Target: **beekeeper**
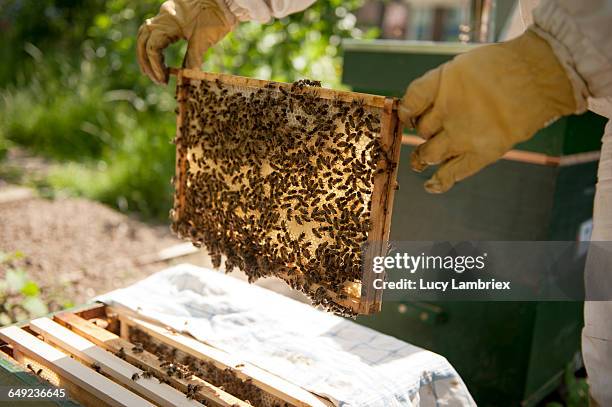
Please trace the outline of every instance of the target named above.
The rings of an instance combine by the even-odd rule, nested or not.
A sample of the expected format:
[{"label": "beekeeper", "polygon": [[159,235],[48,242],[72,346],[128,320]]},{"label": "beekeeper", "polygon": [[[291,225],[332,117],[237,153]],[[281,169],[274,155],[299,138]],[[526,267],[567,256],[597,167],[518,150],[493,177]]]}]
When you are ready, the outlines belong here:
[{"label": "beekeeper", "polygon": [[[425,189],[432,193],[444,193],[456,183],[472,175],[497,160],[517,143],[531,138],[535,132],[561,116],[584,112],[588,108],[603,116],[612,118],[612,0],[544,0],[532,11],[533,0],[520,3],[524,18],[532,23],[523,34],[509,41],[480,47],[461,55],[424,75],[409,85],[400,107],[400,119],[413,125],[425,142],[416,148],[411,157],[411,167],[419,172],[431,165],[439,165],[437,171],[425,184]],[[188,45],[183,65],[189,68],[199,68],[205,51],[224,37],[240,22],[249,20],[264,23],[307,8],[314,0],[173,0],[164,2],[157,16],[146,21],[138,31],[138,58],[142,71],[157,83],[167,83],[168,70],[164,63],[163,50],[170,44],[180,39],[187,39]],[[583,332],[583,355],[594,405],[612,406],[612,301],[594,301],[585,303],[585,326]],[[603,138],[594,211],[592,241],[612,241],[612,122],[608,121]],[[601,270],[601,261],[590,255],[587,266],[587,297],[590,276]],[[612,270],[603,270],[612,276]]]}]

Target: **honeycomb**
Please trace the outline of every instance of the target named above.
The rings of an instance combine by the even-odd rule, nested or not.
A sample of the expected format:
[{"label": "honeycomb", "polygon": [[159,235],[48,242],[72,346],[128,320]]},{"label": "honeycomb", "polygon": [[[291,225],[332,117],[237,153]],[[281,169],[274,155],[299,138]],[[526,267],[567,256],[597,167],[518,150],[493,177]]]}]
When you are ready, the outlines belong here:
[{"label": "honeycomb", "polygon": [[177,171],[175,205],[171,214],[174,232],[180,237],[207,248],[216,268],[221,266],[223,256],[227,273],[236,267],[245,272],[251,282],[261,277],[276,276],[309,296],[314,303],[337,313],[352,315],[355,311],[342,302],[348,298],[359,298],[362,273],[363,248],[372,227],[372,206],[375,177],[382,172],[392,172],[396,165],[380,144],[382,108],[368,105],[360,99],[345,100],[320,96],[319,83],[307,80],[295,82],[291,85],[268,82],[263,86],[246,86],[220,80],[192,79],[184,79],[177,87],[177,98],[180,106],[177,136]]}]

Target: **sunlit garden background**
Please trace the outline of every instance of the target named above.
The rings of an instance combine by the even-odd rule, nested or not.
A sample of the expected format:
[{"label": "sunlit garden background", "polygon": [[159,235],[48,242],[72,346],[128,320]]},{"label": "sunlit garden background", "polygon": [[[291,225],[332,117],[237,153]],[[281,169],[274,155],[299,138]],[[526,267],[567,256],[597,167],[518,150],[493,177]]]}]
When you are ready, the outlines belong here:
[{"label": "sunlit garden background", "polygon": [[[124,211],[135,212],[147,219],[166,220],[172,197],[169,180],[173,171],[173,147],[170,143],[174,132],[174,92],[172,83],[165,87],[155,85],[140,73],[135,56],[136,31],[142,22],[156,13],[161,2],[157,0],[67,1],[3,1],[0,16],[0,55],[3,61],[0,68],[0,154],[5,155],[9,146],[18,146],[51,159],[54,164],[46,177],[31,180],[48,195],[62,191],[95,199]],[[265,25],[250,23],[243,24],[207,54],[205,69],[267,79],[291,81],[304,77],[321,79],[326,85],[339,86],[341,65],[339,44],[344,37],[376,36],[376,30],[363,31],[355,27],[356,18],[352,13],[359,5],[359,0],[317,2],[305,12]],[[180,66],[186,45],[182,42],[167,51],[167,65]]]}]

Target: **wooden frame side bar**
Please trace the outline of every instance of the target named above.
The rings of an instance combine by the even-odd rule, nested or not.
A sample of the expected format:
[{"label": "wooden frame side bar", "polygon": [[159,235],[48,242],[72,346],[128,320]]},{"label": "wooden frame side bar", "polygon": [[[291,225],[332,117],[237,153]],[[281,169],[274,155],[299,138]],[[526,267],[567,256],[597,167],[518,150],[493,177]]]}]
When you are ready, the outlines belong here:
[{"label": "wooden frame side bar", "polygon": [[185,110],[183,101],[186,94],[184,87],[187,82],[183,76],[182,71],[179,71],[177,75],[177,92],[176,96],[178,103],[178,112],[176,121],[176,135],[175,140],[176,144],[175,175],[174,184],[176,196],[172,214],[172,219],[175,223],[180,220],[184,206],[185,197],[185,193],[184,189],[186,173],[187,150],[181,142],[181,138],[183,130],[183,125]]},{"label": "wooden frame side bar", "polygon": [[381,134],[380,143],[385,157],[381,158],[377,166],[377,173],[374,178],[371,208],[371,228],[368,238],[363,265],[361,300],[360,314],[372,314],[380,311],[382,304],[382,289],[375,289],[373,283],[375,278],[383,278],[385,275],[376,275],[373,271],[372,257],[385,255],[387,242],[389,237],[391,217],[393,206],[394,194],[397,182],[397,170],[401,145],[401,127],[397,113],[397,100],[392,98],[386,98],[381,119]]}]

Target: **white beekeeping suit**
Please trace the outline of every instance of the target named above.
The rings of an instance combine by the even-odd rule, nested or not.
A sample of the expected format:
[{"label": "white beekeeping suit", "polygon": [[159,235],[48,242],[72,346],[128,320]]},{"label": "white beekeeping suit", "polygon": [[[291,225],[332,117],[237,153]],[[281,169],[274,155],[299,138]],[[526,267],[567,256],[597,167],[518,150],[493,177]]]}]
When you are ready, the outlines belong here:
[{"label": "white beekeeping suit", "polygon": [[256,21],[264,24],[273,18],[282,18],[290,14],[298,12],[305,9],[315,2],[315,0],[227,0],[223,0],[229,9],[236,16],[239,21]]},{"label": "white beekeeping suit", "polygon": [[[549,43],[566,70],[571,81],[577,98],[588,104],[589,109],[607,118],[612,119],[612,1],[608,0],[543,0],[534,9],[535,1],[521,1],[521,9],[524,20],[528,23],[532,21],[537,30]],[[585,324],[582,336],[582,350],[592,397],[601,406],[612,406],[612,301],[585,301]],[[612,242],[612,121],[608,120],[603,136],[594,208],[592,242]],[[587,300],[594,286],[610,284],[602,279],[612,280],[612,269],[602,270],[606,263],[590,255],[586,265]],[[612,298],[609,292],[599,296],[599,300]]]},{"label": "white beekeeping suit", "polygon": [[[413,124],[419,136],[427,140],[412,152],[410,165],[418,172],[431,165],[440,165],[424,186],[430,193],[444,193],[457,182],[467,178],[498,159],[515,144],[530,138],[547,123],[563,115],[583,112],[588,108],[610,119],[612,115],[612,0],[543,0],[534,8],[536,1],[523,0],[520,4],[527,30],[516,30],[513,40],[476,48],[430,71],[410,84],[400,105],[399,115],[404,122]],[[612,406],[612,300],[612,288],[612,250],[605,250],[607,246],[591,243],[585,274],[587,300],[585,304],[585,326],[583,332],[583,354],[593,399],[602,406]],[[608,121],[603,136],[594,209],[592,242],[612,242],[612,123]]]}]

